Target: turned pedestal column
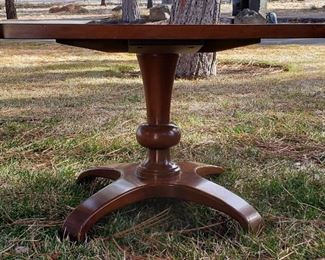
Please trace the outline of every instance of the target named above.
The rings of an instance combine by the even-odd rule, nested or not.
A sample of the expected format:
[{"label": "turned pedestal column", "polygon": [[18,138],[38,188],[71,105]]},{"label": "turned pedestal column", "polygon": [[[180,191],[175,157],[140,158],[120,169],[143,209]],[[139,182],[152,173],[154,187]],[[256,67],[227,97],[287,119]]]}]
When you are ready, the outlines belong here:
[{"label": "turned pedestal column", "polygon": [[137,55],[143,79],[147,113],[147,123],[140,125],[136,134],[137,140],[143,147],[147,148],[147,157],[141,164],[122,164],[106,167],[91,169],[80,174],[78,178],[78,182],[88,181],[100,177],[111,179],[116,181],[99,191],[78,206],[67,218],[61,230],[62,236],[75,240],[84,240],[91,227],[100,219],[111,212],[132,203],[151,198],[165,197],[191,201],[209,206],[227,214],[239,222],[244,229],[254,232],[258,231],[262,222],[261,217],[256,210],[245,201],[236,195],[224,188],[202,177],[209,175],[223,173],[222,167],[191,162],[184,162],[176,163],[171,160],[170,153],[170,148],[178,144],[181,136],[179,128],[170,122],[170,108],[174,76],[179,54],[170,54],[166,53],[158,54],[145,53]]},{"label": "turned pedestal column", "polygon": [[147,111],[147,123],[139,126],[137,133],[137,142],[148,149],[148,154],[146,160],[138,167],[137,172],[138,177],[143,179],[152,178],[158,178],[171,177],[180,173],[180,167],[171,161],[170,154],[170,148],[178,144],[181,136],[179,128],[175,125],[170,123],[170,109],[173,85],[178,58],[178,54],[139,54],[137,55],[143,79]]}]

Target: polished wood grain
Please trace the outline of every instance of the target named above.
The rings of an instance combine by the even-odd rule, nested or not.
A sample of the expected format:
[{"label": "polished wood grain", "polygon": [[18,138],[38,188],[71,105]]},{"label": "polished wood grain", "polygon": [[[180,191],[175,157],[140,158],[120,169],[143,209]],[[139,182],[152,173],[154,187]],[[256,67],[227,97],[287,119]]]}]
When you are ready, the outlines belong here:
[{"label": "polished wood grain", "polygon": [[177,53],[214,52],[259,43],[261,38],[325,38],[325,24],[289,24],[267,25],[116,25],[94,24],[85,24],[84,22],[69,24],[60,23],[59,24],[35,22],[31,23],[19,21],[19,23],[9,22],[4,22],[0,23],[0,39],[55,39],[59,43],[79,47],[108,52],[158,53]]},{"label": "polished wood grain", "polygon": [[56,39],[59,43],[91,49],[109,52],[133,52],[137,54],[143,80],[147,111],[147,122],[139,126],[136,134],[137,142],[147,149],[147,155],[142,163],[115,165],[87,170],[79,175],[78,182],[92,181],[99,177],[114,180],[114,182],[96,193],[77,207],[67,218],[61,230],[61,236],[76,240],[84,240],[92,227],[104,216],[126,205],[150,198],[165,197],[191,201],[211,207],[223,212],[239,222],[244,229],[255,233],[259,231],[262,225],[262,219],[258,212],[247,202],[228,190],[203,178],[209,175],[223,173],[222,167],[191,162],[176,163],[171,158],[170,149],[179,143],[181,137],[181,133],[178,127],[170,121],[170,108],[175,70],[180,52],[197,52],[218,51],[258,43],[261,38],[325,38],[325,24],[239,25],[125,25],[71,24],[50,24],[11,22],[0,22],[0,39]]},{"label": "polished wood grain", "polygon": [[93,225],[103,217],[112,212],[127,205],[144,200],[152,198],[172,198],[199,203],[213,208],[230,216],[239,222],[244,229],[255,233],[259,231],[262,225],[261,217],[257,211],[243,199],[221,186],[205,179],[202,176],[222,173],[223,171],[220,167],[206,166],[192,162],[182,162],[178,164],[181,172],[172,177],[156,179],[154,178],[137,178],[138,164],[124,164],[110,168],[102,168],[90,170],[81,174],[78,181],[81,182],[97,177],[102,177],[115,180],[113,183],[103,188],[78,206],[67,218],[61,230],[61,235],[72,240],[82,241],[86,239],[89,231]]},{"label": "polished wood grain", "polygon": [[239,222],[244,229],[255,233],[259,231],[262,225],[262,219],[258,212],[247,202],[228,190],[204,178],[209,175],[218,175],[224,172],[223,167],[192,162],[175,163],[171,158],[170,149],[179,143],[181,136],[179,128],[170,122],[170,109],[175,70],[180,55],[171,53],[143,53],[137,55],[143,79],[147,111],[147,122],[139,126],[136,134],[137,142],[147,149],[147,155],[143,163],[125,164],[91,169],[79,174],[78,182],[91,181],[99,177],[116,181],[96,193],[78,206],[67,218],[61,230],[61,235],[72,240],[85,240],[90,229],[104,216],[120,208],[133,203],[151,198],[172,198],[196,202],[216,209],[228,215]]},{"label": "polished wood grain", "polygon": [[266,25],[116,25],[94,24],[55,24],[35,23],[31,24],[27,23],[8,23],[0,22],[0,38],[9,39],[70,39],[123,40],[187,40],[246,39],[273,38],[321,38],[325,37],[325,24],[288,24]]}]

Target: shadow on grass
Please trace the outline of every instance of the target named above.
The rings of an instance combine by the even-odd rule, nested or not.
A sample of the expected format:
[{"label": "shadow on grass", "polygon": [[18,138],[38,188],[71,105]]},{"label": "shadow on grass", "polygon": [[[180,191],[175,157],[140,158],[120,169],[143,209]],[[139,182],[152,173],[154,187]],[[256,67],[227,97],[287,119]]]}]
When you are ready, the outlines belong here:
[{"label": "shadow on grass", "polygon": [[319,218],[323,215],[325,207],[325,195],[323,187],[325,181],[318,178],[317,170],[316,172],[310,169],[309,171],[305,170],[304,173],[298,171],[294,174],[291,174],[283,178],[277,177],[272,177],[268,179],[265,179],[256,187],[260,194],[260,198],[267,204],[272,206],[271,212],[275,212],[281,216],[289,216],[292,218],[310,220]]},{"label": "shadow on grass", "polygon": [[1,73],[9,76],[3,76],[0,82],[2,84],[18,84],[21,82],[42,83],[46,82],[46,84],[53,83],[57,81],[72,80],[79,78],[85,79],[102,78],[119,78],[128,79],[141,77],[136,62],[134,65],[129,61],[107,61],[107,64],[102,61],[94,62],[85,61],[77,62],[62,63],[48,65],[34,66],[27,68],[1,68]]},{"label": "shadow on grass", "polygon": [[[6,214],[0,214],[0,220],[1,226],[6,227],[14,225],[18,226],[39,225],[44,228],[49,230],[50,234],[55,235],[59,227],[69,212],[81,202],[98,190],[108,184],[108,182],[96,182],[92,184],[75,184],[72,170],[65,170],[56,175],[51,172],[46,171],[41,172],[19,171],[15,171],[16,178],[13,184],[10,188],[3,188],[0,194],[2,198],[0,205],[2,210],[5,210]],[[192,234],[197,232],[201,235],[208,236],[213,233],[217,233],[228,238],[235,237],[239,226],[228,218],[206,207],[173,199],[160,199],[150,199],[130,205],[126,207],[113,212],[99,222],[95,227],[95,237],[101,236],[123,238],[136,233],[150,230],[152,232],[158,232],[185,233]],[[140,224],[153,217],[150,226]],[[157,217],[160,213],[166,211],[161,217]],[[193,229],[192,231],[184,232],[184,229]],[[131,227],[141,225],[135,229]],[[120,232],[123,230],[128,230],[128,232]],[[206,227],[201,229],[201,226]]]},{"label": "shadow on grass", "polygon": [[[277,107],[281,109],[283,108],[291,110],[302,110],[319,109],[324,103],[322,95],[317,92],[313,93],[311,88],[301,91],[295,87],[297,83],[297,79],[284,79],[280,82],[274,83],[276,77],[270,76],[270,78],[256,78],[253,85],[249,85],[250,79],[243,79],[239,82],[227,82],[225,78],[200,82],[186,81],[176,81],[173,102],[177,102],[180,97],[193,97],[189,93],[196,91],[198,100],[200,95],[204,94],[203,100],[207,98],[211,99],[211,95],[218,96],[233,96],[239,100],[248,101],[254,99],[254,103],[261,101],[264,105],[268,105],[263,100],[271,100],[270,105],[277,102]],[[143,95],[142,91],[134,93],[134,90],[130,87],[130,83],[125,84],[122,82],[112,82],[96,84],[92,83],[87,84],[86,80],[83,84],[83,89],[88,88],[94,88],[94,94],[81,95],[70,97],[62,95],[55,97],[50,97],[10,98],[0,100],[0,106],[5,106],[11,108],[22,107],[29,104],[39,105],[43,106],[47,104],[56,105],[59,107],[77,107],[80,105],[98,102],[113,98],[118,102],[125,99],[132,101],[134,94]],[[112,75],[123,78],[129,78],[133,72],[118,72],[114,70],[105,70],[107,71],[71,72],[66,73],[54,72],[55,75],[64,77],[61,80],[81,77],[86,79],[91,77],[106,78],[112,77]],[[49,83],[48,72],[40,72],[44,76],[40,77],[36,72],[33,76],[37,81]],[[12,78],[8,78],[7,83],[16,84],[15,82],[28,82],[29,78],[19,77],[19,74],[14,82]],[[315,79],[311,78],[299,78],[300,81],[319,82],[316,74]],[[140,89],[142,84],[139,78],[139,82],[132,83]],[[43,87],[45,85],[36,85],[33,80],[33,88]],[[61,79],[56,78],[51,82],[55,83]],[[242,95],[253,95],[249,97],[242,96]],[[63,83],[67,87],[68,83]],[[135,100],[140,101],[139,97]],[[138,72],[134,72],[138,76]],[[80,87],[73,87],[77,89]]]},{"label": "shadow on grass", "polygon": [[[240,229],[237,223],[209,208],[195,204],[172,199],[152,199],[133,204],[112,213],[98,223],[92,233],[96,237],[115,238],[132,240],[133,235],[139,236],[147,234],[148,230],[151,234],[159,233],[163,236],[170,234],[177,236],[197,235],[201,238],[215,236],[225,239],[238,239]],[[107,184],[107,182],[80,185],[75,184],[72,170],[64,170],[55,175],[51,172],[43,172],[15,171],[16,182],[13,187],[1,189],[1,195],[2,199],[0,205],[2,210],[5,210],[6,214],[1,214],[0,221],[4,227],[16,223],[23,226],[34,221],[37,227],[37,220],[49,230],[50,234],[55,235],[63,220],[72,209],[96,191]],[[254,195],[255,207],[263,213],[270,213],[275,216],[284,217],[289,216],[293,219],[302,219],[306,221],[321,217],[321,211],[325,208],[321,182],[311,181],[304,175],[297,173],[286,177],[286,180],[279,177],[264,179],[262,183],[256,181],[247,185],[254,188]],[[55,220],[58,224],[51,227],[46,227],[46,223],[53,223]],[[276,220],[272,221],[268,220],[268,225],[277,225]],[[152,218],[151,224],[141,224]],[[164,212],[161,216],[156,216]]]},{"label": "shadow on grass", "polygon": [[[61,94],[57,96],[34,97],[24,98],[16,98],[0,99],[0,106],[11,108],[22,108],[29,105],[53,108],[53,109],[62,108],[72,107],[80,108],[94,104],[104,103],[108,101],[108,104],[115,104],[119,106],[127,103],[131,101],[136,103],[141,101],[140,95],[143,94],[137,89],[140,89],[140,83],[135,83],[136,89],[138,90],[134,91],[134,87],[132,88],[127,85],[122,83],[115,83],[99,84],[95,84],[96,89],[88,94],[80,94],[76,96],[69,96]],[[89,85],[90,89],[92,84]]]}]

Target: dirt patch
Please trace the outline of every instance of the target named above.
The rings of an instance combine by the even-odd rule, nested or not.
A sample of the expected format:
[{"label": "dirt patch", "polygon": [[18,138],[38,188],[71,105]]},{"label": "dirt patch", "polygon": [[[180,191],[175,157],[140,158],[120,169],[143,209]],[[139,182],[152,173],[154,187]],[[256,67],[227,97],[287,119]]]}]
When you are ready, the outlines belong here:
[{"label": "dirt patch", "polygon": [[88,11],[87,9],[82,7],[78,5],[72,4],[67,4],[69,5],[59,6],[54,6],[49,9],[49,13],[64,13],[77,14],[88,13]]},{"label": "dirt patch", "polygon": [[228,74],[241,75],[245,74],[254,75],[259,75],[264,74],[262,75],[277,73],[288,71],[288,68],[284,66],[279,65],[275,65],[260,63],[242,63],[220,62],[217,67],[219,76],[220,75],[230,75]]},{"label": "dirt patch", "polygon": [[283,139],[275,141],[271,142],[267,142],[262,140],[255,140],[256,147],[260,148],[264,154],[270,156],[274,157],[289,158],[293,160],[301,162],[310,161],[322,165],[324,162],[324,156],[325,146],[319,143],[312,143],[308,140],[294,139]]}]

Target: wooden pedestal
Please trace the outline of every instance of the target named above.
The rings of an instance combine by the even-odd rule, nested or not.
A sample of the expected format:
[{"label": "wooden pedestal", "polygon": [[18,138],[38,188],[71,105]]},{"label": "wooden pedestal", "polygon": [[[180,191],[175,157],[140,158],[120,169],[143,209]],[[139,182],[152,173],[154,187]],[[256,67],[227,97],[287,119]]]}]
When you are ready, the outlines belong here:
[{"label": "wooden pedestal", "polygon": [[244,200],[226,189],[204,178],[206,175],[219,174],[224,171],[221,167],[189,162],[174,163],[170,157],[170,148],[179,143],[181,135],[177,126],[170,123],[170,107],[175,70],[178,59],[178,54],[148,54],[137,54],[143,78],[147,111],[147,123],[139,126],[136,136],[139,143],[148,149],[147,158],[140,164],[123,164],[112,167],[91,169],[82,173],[78,178],[78,182],[89,181],[101,176],[115,181],[92,196],[76,208],[67,218],[61,230],[63,237],[68,237],[73,240],[84,240],[89,229],[100,219],[111,212],[132,203],[151,198],[164,197],[191,201],[209,206],[227,214],[239,222],[244,229],[253,232],[257,232],[261,226],[262,219],[258,212]]}]

